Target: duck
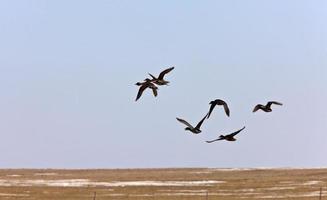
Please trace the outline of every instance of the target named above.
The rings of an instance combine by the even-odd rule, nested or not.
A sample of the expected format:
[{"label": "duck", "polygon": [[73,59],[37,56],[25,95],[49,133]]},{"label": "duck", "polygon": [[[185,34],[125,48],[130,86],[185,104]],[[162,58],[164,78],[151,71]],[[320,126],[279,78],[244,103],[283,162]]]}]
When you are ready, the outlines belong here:
[{"label": "duck", "polygon": [[150,79],[147,78],[143,81],[145,82],[138,82],[134,85],[140,86],[139,90],[138,91],[137,96],[135,100],[136,101],[142,96],[143,92],[146,88],[148,88],[152,89],[153,94],[155,97],[159,94],[157,93],[158,87],[154,85],[156,84],[153,84]]},{"label": "duck", "polygon": [[254,107],[253,112],[255,112],[259,110],[260,109],[265,112],[270,112],[272,111],[271,106],[273,104],[282,106],[283,104],[279,102],[275,101],[268,101],[266,105],[258,104]]},{"label": "duck", "polygon": [[222,105],[224,108],[225,112],[228,117],[230,116],[230,111],[228,106],[226,102],[220,99],[216,99],[216,100],[210,102],[209,104],[211,104],[207,117],[208,118],[209,118],[213,110],[216,105]]},{"label": "duck", "polygon": [[203,119],[202,117],[202,120],[195,126],[197,127],[194,127],[185,120],[180,118],[176,118],[177,120],[187,126],[185,129],[187,131],[189,131],[195,134],[198,134],[202,132],[200,129],[201,126],[205,119],[206,119],[207,115],[206,116],[205,115]]},{"label": "duck", "polygon": [[233,137],[235,136],[243,130],[245,129],[245,125],[244,127],[230,134],[226,135],[220,135],[219,138],[215,139],[216,140],[207,141],[205,142],[210,143],[221,140],[232,141],[236,141],[236,138]]},{"label": "duck", "polygon": [[153,75],[149,73],[148,73],[152,78],[152,80],[151,81],[157,85],[161,86],[162,85],[168,85],[169,81],[164,80],[164,76],[168,73],[174,69],[174,67],[169,67],[171,68],[166,69],[159,74],[158,78]]}]

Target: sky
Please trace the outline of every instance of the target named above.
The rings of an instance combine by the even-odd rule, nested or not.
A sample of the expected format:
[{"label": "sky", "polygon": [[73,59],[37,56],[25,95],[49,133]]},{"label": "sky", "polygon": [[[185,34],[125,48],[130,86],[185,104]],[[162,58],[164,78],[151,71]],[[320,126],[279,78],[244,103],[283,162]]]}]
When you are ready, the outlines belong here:
[{"label": "sky", "polygon": [[[258,0],[154,1],[100,0],[94,1],[2,0],[0,7],[0,168],[125,168],[194,167],[327,167],[327,114],[326,110],[327,94],[327,2],[323,0],[306,1],[302,0]],[[138,89],[134,84],[148,77],[148,72],[157,75],[169,66],[176,66],[165,78],[170,82],[169,86],[160,86],[156,99],[147,89],[138,101],[134,102]],[[185,131],[183,125],[176,120],[177,116],[195,124],[208,112],[210,100],[223,99],[228,103],[231,113],[230,117],[226,116],[221,107],[215,108],[210,118],[202,124],[202,133],[195,135]],[[221,141],[209,144],[204,142],[239,129],[245,126],[245,130],[237,135],[237,142]],[[260,112],[252,113],[253,107],[259,103],[264,104],[270,100],[282,102],[284,106],[273,106],[273,113]]]}]

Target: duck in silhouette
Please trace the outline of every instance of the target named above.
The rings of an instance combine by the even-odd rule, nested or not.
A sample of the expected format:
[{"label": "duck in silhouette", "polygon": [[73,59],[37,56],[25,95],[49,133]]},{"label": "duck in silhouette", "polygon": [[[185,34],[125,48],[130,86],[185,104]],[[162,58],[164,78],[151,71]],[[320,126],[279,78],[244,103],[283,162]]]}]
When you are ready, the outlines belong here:
[{"label": "duck in silhouette", "polygon": [[259,104],[254,107],[253,112],[255,112],[259,110],[260,109],[264,111],[265,112],[270,112],[272,111],[271,106],[273,104],[282,106],[283,104],[279,102],[275,101],[270,101],[265,105]]},{"label": "duck in silhouette", "polygon": [[147,79],[144,80],[144,82],[138,82],[134,85],[140,86],[140,88],[139,88],[137,96],[135,100],[136,102],[142,95],[144,90],[148,88],[152,89],[153,95],[156,97],[158,93],[157,94],[158,87],[155,86],[155,84],[153,84],[151,80],[147,78]]},{"label": "duck in silhouette", "polygon": [[235,136],[243,130],[245,129],[245,125],[243,128],[230,134],[226,135],[220,135],[219,138],[215,139],[216,140],[207,141],[205,142],[210,143],[221,140],[234,141],[236,141],[236,138],[233,137]]},{"label": "duck in silhouette", "polygon": [[168,85],[169,81],[164,80],[164,76],[168,73],[174,69],[174,67],[169,67],[171,68],[166,69],[159,74],[158,78],[153,75],[149,73],[149,74],[152,78],[152,80],[151,81],[157,85]]},{"label": "duck in silhouette", "polygon": [[177,120],[187,126],[185,129],[186,130],[190,131],[195,134],[197,134],[201,133],[201,132],[200,128],[205,119],[206,119],[207,115],[195,126],[197,127],[194,127],[186,121],[182,119],[178,118],[176,118]]},{"label": "duck in silhouette", "polygon": [[210,102],[209,104],[211,104],[208,114],[207,118],[209,118],[211,114],[211,113],[216,105],[222,105],[224,108],[225,112],[228,117],[230,116],[230,111],[226,102],[220,99],[216,99],[216,100]]}]

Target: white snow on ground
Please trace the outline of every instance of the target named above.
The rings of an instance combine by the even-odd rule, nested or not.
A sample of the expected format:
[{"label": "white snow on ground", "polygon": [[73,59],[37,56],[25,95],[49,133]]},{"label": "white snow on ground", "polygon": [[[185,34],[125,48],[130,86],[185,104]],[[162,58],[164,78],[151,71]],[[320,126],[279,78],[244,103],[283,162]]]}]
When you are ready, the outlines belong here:
[{"label": "white snow on ground", "polygon": [[[242,195],[238,198],[244,198],[248,199],[249,198],[254,199],[252,198],[259,199],[271,199],[292,198],[313,197],[319,197],[320,194],[318,190],[317,192],[312,192],[294,195],[264,195],[261,193],[251,193],[239,194]],[[107,196],[133,196],[138,197],[161,196],[206,196],[206,192],[200,193],[202,192],[181,192],[175,191],[177,192],[160,193],[146,194],[131,194],[129,195],[120,193],[110,194],[104,195]],[[238,195],[233,192],[226,193],[228,192],[222,193],[224,192],[218,193],[219,192],[214,193],[212,192],[207,194],[209,195],[207,196],[231,196]],[[322,194],[324,195],[322,196],[327,196],[327,192],[326,192]],[[255,197],[248,197],[246,196],[251,196],[253,195],[258,195]]]},{"label": "white snow on ground", "polygon": [[58,173],[35,173],[34,176],[53,176],[58,175]]},{"label": "white snow on ground", "polygon": [[151,197],[155,195],[153,194],[133,194],[128,196],[139,197]]},{"label": "white snow on ground", "polygon": [[313,180],[311,181],[307,181],[303,183],[296,182],[292,181],[281,181],[280,183],[284,185],[291,186],[291,187],[294,186],[309,186],[316,185],[324,183],[323,181]]},{"label": "white snow on ground", "polygon": [[214,184],[223,183],[223,181],[218,181],[210,180],[208,181],[133,181],[113,182],[103,182],[102,185],[105,186],[117,187],[132,186],[210,186]]},{"label": "white snow on ground", "polygon": [[5,176],[12,177],[21,177],[23,175],[13,174],[11,175],[7,175]]},{"label": "white snow on ground", "polygon": [[86,179],[77,179],[57,180],[6,180],[0,179],[0,186],[50,186],[74,187],[79,187],[88,186],[88,184],[86,183],[90,182]]},{"label": "white snow on ground", "polygon": [[280,181],[280,184],[293,184],[297,182],[291,181]]},{"label": "white snow on ground", "polygon": [[212,171],[198,171],[194,172],[188,172],[191,174],[210,174],[214,172]]},{"label": "white snow on ground", "polygon": [[[263,194],[261,193],[252,192],[246,193],[234,193],[234,191],[231,191],[227,192],[210,192],[209,191],[208,196],[232,196],[236,195],[236,196],[240,195],[244,196],[261,195]],[[206,192],[202,193],[196,192],[170,192],[168,193],[157,193],[154,195],[161,196],[205,196],[207,195]]]},{"label": "white snow on ground", "polygon": [[200,193],[205,193],[208,191],[206,190],[157,190],[160,192],[185,192]]},{"label": "white snow on ground", "polygon": [[4,197],[26,197],[30,195],[26,194],[16,194],[4,193],[0,193],[0,198],[1,196]]},{"label": "white snow on ground", "polygon": [[274,191],[277,190],[275,191],[284,190],[291,190],[296,189],[296,187],[290,186],[284,186],[286,187],[282,186],[284,187],[276,187],[264,188],[264,190],[269,190]]},{"label": "white snow on ground", "polygon": [[302,184],[303,185],[307,186],[310,185],[314,185],[322,183],[322,181],[308,181]]},{"label": "white snow on ground", "polygon": [[[180,192],[176,191],[174,192],[162,193],[144,194],[128,194],[130,195],[120,193],[108,194],[104,196],[121,196],[140,197],[145,196],[143,197],[156,196],[205,196],[207,195],[206,192],[201,193],[199,192]],[[234,193],[214,193],[210,192],[212,193],[208,193],[208,196],[231,196],[236,194]],[[249,194],[247,195],[251,195],[253,194]],[[256,194],[255,192],[254,194]]]},{"label": "white snow on ground", "polygon": [[[320,191],[315,191],[317,192],[310,192],[301,194],[287,195],[269,195],[257,197],[256,198],[268,199],[269,198],[273,199],[284,198],[294,198],[311,197],[316,197],[318,198],[320,194]],[[327,195],[327,192],[323,192],[322,195],[323,196]]]},{"label": "white snow on ground", "polygon": [[193,172],[189,172],[189,173],[194,174],[209,174],[214,172],[216,171],[220,172],[219,171],[225,172],[223,171],[246,171],[263,170],[294,170],[311,169],[327,169],[325,168],[298,168],[286,167],[280,168],[262,167],[258,167],[256,168],[210,168],[204,169],[200,171]]},{"label": "white snow on ground", "polygon": [[212,169],[208,169],[208,171],[246,171],[257,170],[254,168],[210,168]]},{"label": "white snow on ground", "polygon": [[242,189],[232,190],[235,192],[249,192],[247,193],[251,192],[250,193],[255,191],[255,189],[253,188],[248,188],[246,189]]},{"label": "white snow on ground", "polygon": [[224,183],[223,181],[216,181],[212,180],[204,181],[128,181],[106,182],[97,182],[91,181],[87,179],[75,179],[53,180],[8,180],[0,179],[0,186],[39,186],[62,187],[76,187],[101,186],[114,187],[137,186],[210,186],[215,184]]},{"label": "white snow on ground", "polygon": [[106,196],[117,197],[125,196],[129,196],[126,194],[116,193],[118,194],[106,194],[102,196]]},{"label": "white snow on ground", "polygon": [[184,192],[185,193],[181,192],[174,192],[172,193],[158,193],[154,195],[159,196],[204,196],[207,194],[205,193],[198,193]]},{"label": "white snow on ground", "polygon": [[258,167],[256,168],[210,168],[207,170],[212,171],[246,171],[263,170],[289,170],[298,169],[296,168],[276,168],[262,167]]},{"label": "white snow on ground", "polygon": [[220,189],[217,191],[222,192],[234,192],[232,193],[236,194],[238,193],[243,195],[243,194],[247,195],[245,194],[256,194],[256,189],[252,188],[245,188],[243,189]]},{"label": "white snow on ground", "polygon": [[279,168],[265,167],[257,167],[255,168],[209,168],[206,170],[211,171],[245,171],[262,170],[297,170],[314,169],[327,169],[326,167],[309,168],[305,168],[283,167]]}]

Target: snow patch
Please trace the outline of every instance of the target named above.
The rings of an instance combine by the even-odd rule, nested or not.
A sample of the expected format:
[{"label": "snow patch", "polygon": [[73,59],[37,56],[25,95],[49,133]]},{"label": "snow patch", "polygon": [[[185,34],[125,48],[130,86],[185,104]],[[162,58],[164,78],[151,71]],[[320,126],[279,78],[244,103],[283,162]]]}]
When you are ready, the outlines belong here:
[{"label": "snow patch", "polygon": [[322,181],[308,181],[304,183],[301,185],[306,185],[306,186],[310,185],[314,185],[322,183]]},{"label": "snow patch", "polygon": [[16,194],[4,193],[0,193],[0,196],[7,197],[26,197],[30,195],[27,194]]},{"label": "snow patch", "polygon": [[34,176],[53,176],[58,175],[58,173],[34,173]]},{"label": "snow patch", "polygon": [[284,187],[273,187],[263,189],[265,190],[269,190],[273,191],[278,190],[276,191],[283,190],[291,190],[296,189],[296,187],[290,186],[286,186]]},{"label": "snow patch", "polygon": [[91,181],[87,179],[75,179],[53,180],[41,180],[43,179],[37,180],[8,180],[0,179],[0,186],[39,186],[62,187],[92,187],[99,186],[114,187],[137,186],[211,186],[215,184],[224,183],[224,181],[216,181],[212,180],[204,181],[127,181],[105,182],[97,182]]},{"label": "snow patch", "polygon": [[11,175],[7,175],[5,176],[12,177],[21,177],[23,175],[13,174]]}]

